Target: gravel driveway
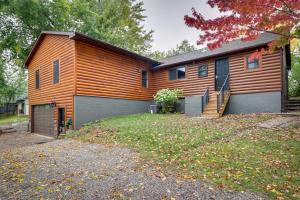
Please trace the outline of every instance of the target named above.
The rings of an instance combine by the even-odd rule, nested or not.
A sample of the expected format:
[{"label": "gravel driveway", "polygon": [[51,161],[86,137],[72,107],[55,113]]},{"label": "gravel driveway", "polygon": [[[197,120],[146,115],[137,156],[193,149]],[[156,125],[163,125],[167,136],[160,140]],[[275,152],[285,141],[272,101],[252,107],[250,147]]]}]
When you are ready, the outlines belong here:
[{"label": "gravel driveway", "polygon": [[[109,147],[98,144],[81,143],[77,141],[62,139],[64,140],[45,141],[40,144],[28,143],[28,140],[37,139],[35,135],[29,134],[11,136],[5,136],[13,141],[6,141],[11,145],[3,145],[4,141],[2,135],[0,138],[0,199],[107,199],[196,199],[263,199],[252,193],[227,192],[212,188],[199,181],[187,180],[178,180],[173,177],[166,177],[152,167],[141,164],[138,155],[129,149],[117,147]],[[23,139],[24,145],[20,144]],[[17,138],[18,144],[15,143]]]}]

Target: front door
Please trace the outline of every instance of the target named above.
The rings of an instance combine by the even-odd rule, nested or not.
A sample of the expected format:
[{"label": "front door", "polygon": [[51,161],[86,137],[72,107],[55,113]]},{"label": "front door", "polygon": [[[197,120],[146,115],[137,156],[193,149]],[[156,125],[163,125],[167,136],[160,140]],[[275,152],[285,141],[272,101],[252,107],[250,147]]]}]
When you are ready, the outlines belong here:
[{"label": "front door", "polygon": [[228,58],[223,58],[215,61],[215,90],[218,91],[220,90],[226,78],[229,73],[229,63]]}]

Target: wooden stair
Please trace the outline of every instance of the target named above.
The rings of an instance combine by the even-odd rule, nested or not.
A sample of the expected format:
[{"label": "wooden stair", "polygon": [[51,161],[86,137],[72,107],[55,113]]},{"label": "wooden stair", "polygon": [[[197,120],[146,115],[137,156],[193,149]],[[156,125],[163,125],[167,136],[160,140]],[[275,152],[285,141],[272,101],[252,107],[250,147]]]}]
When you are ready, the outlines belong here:
[{"label": "wooden stair", "polygon": [[208,103],[204,109],[204,112],[202,113],[202,117],[209,118],[217,118],[219,117],[219,113],[217,111],[217,92],[215,91],[210,94],[209,95],[209,99]]},{"label": "wooden stair", "polygon": [[296,98],[298,97],[292,97],[286,102],[285,107],[285,111],[288,112],[299,112],[300,110],[300,97]]},{"label": "wooden stair", "polygon": [[222,116],[225,110],[230,97],[230,93],[229,91],[225,94],[224,98],[224,102],[221,106],[218,113],[217,106],[217,97],[218,93],[219,92],[215,91],[211,93],[210,92],[209,99],[207,106],[204,108],[204,112],[202,113],[202,117],[211,119],[212,118],[218,118]]}]

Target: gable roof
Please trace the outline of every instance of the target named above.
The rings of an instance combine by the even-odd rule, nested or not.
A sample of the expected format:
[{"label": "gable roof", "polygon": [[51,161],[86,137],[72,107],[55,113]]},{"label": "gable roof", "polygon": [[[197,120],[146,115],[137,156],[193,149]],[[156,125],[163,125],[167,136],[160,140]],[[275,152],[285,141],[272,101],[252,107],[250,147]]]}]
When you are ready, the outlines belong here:
[{"label": "gable roof", "polygon": [[136,59],[144,61],[154,66],[161,64],[160,62],[154,60],[130,51],[124,49],[105,42],[99,40],[78,32],[70,32],[50,31],[45,31],[41,32],[38,38],[32,48],[24,63],[25,68],[27,68],[30,62],[38,48],[42,41],[46,35],[54,35],[67,36],[71,39],[79,41],[90,44],[94,46],[99,47],[113,51],[124,55],[132,57]]},{"label": "gable roof", "polygon": [[198,60],[219,56],[244,50],[262,46],[266,45],[270,42],[276,40],[279,36],[275,34],[269,33],[261,33],[256,40],[250,41],[243,41],[240,39],[229,42],[224,44],[219,48],[212,50],[204,49],[196,50],[191,52],[168,57],[164,59],[159,60],[162,64],[159,65],[154,67],[153,69],[157,69],[174,65],[183,64],[184,64]]}]

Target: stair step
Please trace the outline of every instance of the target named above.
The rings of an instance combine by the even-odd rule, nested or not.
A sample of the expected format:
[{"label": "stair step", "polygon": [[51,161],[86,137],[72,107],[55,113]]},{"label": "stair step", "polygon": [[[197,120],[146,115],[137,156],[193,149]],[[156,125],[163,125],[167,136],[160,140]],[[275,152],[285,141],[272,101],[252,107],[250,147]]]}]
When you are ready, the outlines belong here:
[{"label": "stair step", "polygon": [[286,108],[286,110],[300,110],[300,107],[288,107],[290,108]]},{"label": "stair step", "polygon": [[299,105],[285,105],[285,107],[300,107],[300,103]]},{"label": "stair step", "polygon": [[300,106],[285,106],[286,109],[290,108],[295,109],[300,109]]},{"label": "stair step", "polygon": [[294,104],[287,104],[284,106],[300,106],[300,103],[296,103]]},{"label": "stair step", "polygon": [[205,108],[205,112],[210,111],[212,111],[217,112],[217,108]]},{"label": "stair step", "polygon": [[205,112],[202,114],[207,115],[219,115],[219,113],[217,112]]},{"label": "stair step", "polygon": [[212,106],[210,107],[206,107],[205,106],[204,111],[209,110],[217,110],[217,106]]}]

